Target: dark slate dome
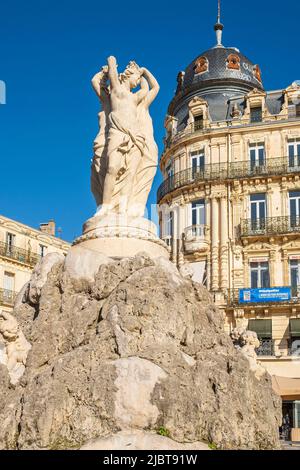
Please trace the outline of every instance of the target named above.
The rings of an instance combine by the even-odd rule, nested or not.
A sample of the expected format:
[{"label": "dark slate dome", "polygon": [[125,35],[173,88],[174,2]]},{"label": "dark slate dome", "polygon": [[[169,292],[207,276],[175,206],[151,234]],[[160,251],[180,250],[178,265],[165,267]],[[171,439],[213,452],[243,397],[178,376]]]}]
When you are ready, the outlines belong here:
[{"label": "dark slate dome", "polygon": [[210,115],[213,120],[221,120],[230,119],[230,109],[229,100],[235,97],[244,96],[250,91],[255,88],[263,90],[260,67],[251,61],[237,49],[233,47],[224,47],[221,43],[196,57],[184,72],[179,73],[177,79],[177,88],[176,93],[169,106],[167,114],[175,116],[178,120],[178,128],[179,130],[185,127],[188,117],[188,103],[195,95],[203,98],[208,102],[210,109]]},{"label": "dark slate dome", "polygon": [[181,90],[183,92],[193,88],[205,89],[211,86],[226,85],[234,85],[238,87],[240,85],[242,89],[246,88],[253,89],[253,88],[264,89],[260,77],[260,71],[259,66],[253,63],[236,48],[218,46],[208,50],[200,55],[186,68]]}]

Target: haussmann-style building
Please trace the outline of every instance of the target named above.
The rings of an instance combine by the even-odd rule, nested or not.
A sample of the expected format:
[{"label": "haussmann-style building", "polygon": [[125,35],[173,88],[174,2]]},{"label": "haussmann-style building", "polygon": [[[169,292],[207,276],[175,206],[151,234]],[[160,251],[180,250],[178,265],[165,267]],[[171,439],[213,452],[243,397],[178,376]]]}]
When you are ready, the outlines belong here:
[{"label": "haussmann-style building", "polygon": [[300,428],[300,82],[295,81],[284,89],[269,91],[264,89],[260,67],[249,59],[235,47],[224,47],[222,43],[222,23],[216,23],[217,45],[200,54],[177,78],[177,91],[169,106],[165,122],[166,134],[165,145],[160,164],[164,180],[158,191],[158,199],[161,237],[170,245],[172,261],[182,270],[190,272],[193,279],[206,285],[225,317],[228,332],[239,325],[257,332],[261,344],[257,352],[261,362],[273,376],[274,387],[283,398],[283,413],[291,428]]},{"label": "haussmann-style building", "polygon": [[16,221],[0,215],[0,310],[11,313],[18,293],[29,280],[32,272],[35,266],[42,257],[49,253],[56,252],[66,254],[70,246],[69,243],[55,236],[56,232],[54,221],[41,224],[39,230],[33,228]]}]

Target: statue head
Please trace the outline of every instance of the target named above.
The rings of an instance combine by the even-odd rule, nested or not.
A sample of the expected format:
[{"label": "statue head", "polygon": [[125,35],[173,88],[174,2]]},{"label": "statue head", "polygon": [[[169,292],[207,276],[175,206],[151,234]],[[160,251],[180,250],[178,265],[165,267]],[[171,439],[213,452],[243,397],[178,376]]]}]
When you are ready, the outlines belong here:
[{"label": "statue head", "polygon": [[139,66],[133,61],[131,61],[127,66],[124,72],[120,74],[120,81],[123,82],[128,81],[130,86],[130,89],[136,88],[140,83],[141,79],[141,72]]}]

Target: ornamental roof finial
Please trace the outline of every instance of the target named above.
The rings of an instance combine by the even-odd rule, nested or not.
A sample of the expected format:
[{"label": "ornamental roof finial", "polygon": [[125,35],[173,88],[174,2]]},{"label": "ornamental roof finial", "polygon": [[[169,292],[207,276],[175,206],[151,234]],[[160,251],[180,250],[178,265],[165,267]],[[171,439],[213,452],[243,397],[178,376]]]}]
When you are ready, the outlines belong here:
[{"label": "ornamental roof finial", "polygon": [[217,22],[214,27],[215,32],[216,30],[217,43],[216,47],[223,47],[222,42],[222,34],[224,27],[222,23],[221,22],[221,0],[218,0],[218,11]]}]

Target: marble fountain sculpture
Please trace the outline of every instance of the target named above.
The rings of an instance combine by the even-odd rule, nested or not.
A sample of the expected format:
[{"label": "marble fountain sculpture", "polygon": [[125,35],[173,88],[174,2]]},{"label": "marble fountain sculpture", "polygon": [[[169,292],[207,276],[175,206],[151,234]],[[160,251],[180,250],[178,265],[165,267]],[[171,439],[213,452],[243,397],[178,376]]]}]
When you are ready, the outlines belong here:
[{"label": "marble fountain sculpture", "polygon": [[[167,246],[158,238],[156,225],[144,217],[147,199],[157,170],[158,156],[158,148],[154,138],[152,121],[149,110],[159,91],[159,84],[150,71],[143,67],[139,67],[134,61],[130,62],[123,73],[119,74],[115,57],[110,56],[107,64],[92,79],[93,87],[101,103],[101,110],[99,114],[99,132],[94,143],[94,154],[91,170],[91,187],[97,206],[97,213],[84,224],[82,236],[75,240],[74,244],[106,255],[115,257],[132,256],[144,250],[152,257],[169,257]],[[138,87],[138,91],[133,91]]]}]

